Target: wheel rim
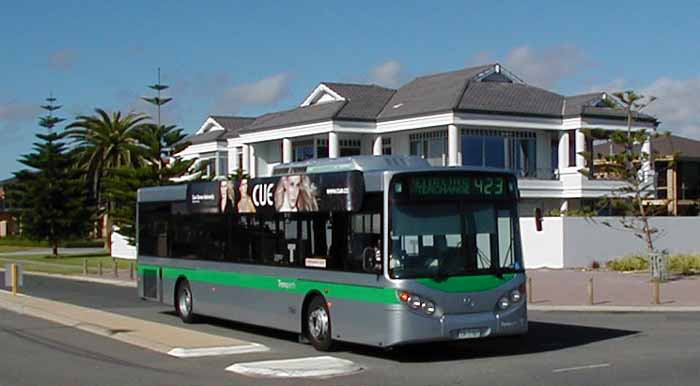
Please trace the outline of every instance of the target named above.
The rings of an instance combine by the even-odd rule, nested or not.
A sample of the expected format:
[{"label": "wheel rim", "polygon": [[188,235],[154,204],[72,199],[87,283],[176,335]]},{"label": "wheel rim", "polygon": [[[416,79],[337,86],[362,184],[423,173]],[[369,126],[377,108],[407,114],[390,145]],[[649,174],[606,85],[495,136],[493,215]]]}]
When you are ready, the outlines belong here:
[{"label": "wheel rim", "polygon": [[327,313],[325,309],[321,307],[315,309],[309,314],[308,323],[309,332],[315,339],[320,340],[324,340],[329,328],[329,318]]},{"label": "wheel rim", "polygon": [[183,316],[187,316],[191,313],[191,308],[192,298],[190,290],[188,288],[184,288],[180,297],[179,302],[179,309]]}]

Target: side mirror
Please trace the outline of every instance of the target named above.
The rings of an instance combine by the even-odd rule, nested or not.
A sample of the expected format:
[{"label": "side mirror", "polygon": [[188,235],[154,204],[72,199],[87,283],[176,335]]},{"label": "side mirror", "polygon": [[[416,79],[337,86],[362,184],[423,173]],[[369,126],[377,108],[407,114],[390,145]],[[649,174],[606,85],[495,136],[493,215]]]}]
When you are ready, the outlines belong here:
[{"label": "side mirror", "polygon": [[540,233],[543,229],[543,218],[542,211],[540,208],[536,208],[534,212],[535,217],[535,221],[536,231]]}]

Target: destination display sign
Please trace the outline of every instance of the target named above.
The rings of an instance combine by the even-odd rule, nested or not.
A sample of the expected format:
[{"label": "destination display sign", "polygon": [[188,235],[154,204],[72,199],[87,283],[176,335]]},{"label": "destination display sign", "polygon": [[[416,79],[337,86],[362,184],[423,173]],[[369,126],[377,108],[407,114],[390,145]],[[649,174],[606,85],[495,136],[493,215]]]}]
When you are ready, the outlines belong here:
[{"label": "destination display sign", "polygon": [[393,192],[395,196],[409,196],[414,198],[427,197],[456,197],[488,198],[499,199],[512,195],[514,188],[512,184],[505,175],[485,174],[481,173],[475,174],[438,173],[434,174],[400,175],[393,181]]}]

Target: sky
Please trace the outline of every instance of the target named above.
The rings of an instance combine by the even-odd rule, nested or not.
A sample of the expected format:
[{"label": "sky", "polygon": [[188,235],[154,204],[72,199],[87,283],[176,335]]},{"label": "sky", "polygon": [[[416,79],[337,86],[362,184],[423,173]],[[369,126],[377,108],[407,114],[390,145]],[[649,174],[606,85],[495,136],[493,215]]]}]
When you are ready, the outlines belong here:
[{"label": "sky", "polygon": [[700,1],[677,1],[672,4],[648,1],[585,2],[551,1],[299,1],[291,2],[269,1],[67,1],[13,1],[3,5],[0,15],[0,181],[23,167],[16,159],[32,150],[34,135],[45,130],[37,125],[44,99],[51,93],[63,107],[58,114],[69,122],[78,115],[91,115],[96,107],[111,111],[155,113],[152,107],[138,98],[151,92],[146,86],[156,82],[157,68],[161,68],[163,82],[171,86],[167,94],[175,99],[164,109],[164,123],[176,124],[188,133],[196,131],[210,114],[253,116],[297,106],[322,81],[373,83],[395,88],[419,75],[448,71],[496,61],[528,83],[567,95],[591,91],[615,91],[631,89],[659,98],[646,110],[662,120],[661,129],[700,140],[700,23]]}]

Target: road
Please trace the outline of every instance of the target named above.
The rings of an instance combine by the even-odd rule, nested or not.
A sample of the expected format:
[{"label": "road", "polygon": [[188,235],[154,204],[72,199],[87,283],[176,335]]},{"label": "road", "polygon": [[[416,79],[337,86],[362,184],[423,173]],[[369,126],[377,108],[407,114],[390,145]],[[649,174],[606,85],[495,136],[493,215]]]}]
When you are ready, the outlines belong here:
[{"label": "road", "polygon": [[[330,355],[354,361],[367,369],[361,374],[312,382],[325,385],[446,385],[450,384],[489,385],[695,385],[700,375],[700,313],[609,314],[603,313],[541,313],[531,312],[530,334],[524,339],[495,339],[448,344],[412,346],[388,351],[346,344]],[[78,330],[0,309],[0,385],[40,385],[45,384],[100,385],[245,385],[309,384],[309,379],[283,380],[250,378],[223,371],[227,366],[239,362],[307,357],[320,355],[309,346],[296,343],[296,335],[209,318],[188,328],[261,343],[271,348],[269,352],[205,358],[178,359]],[[32,295],[100,309],[162,323],[183,326],[170,308],[138,299],[134,289],[27,275],[25,292]]]}]

